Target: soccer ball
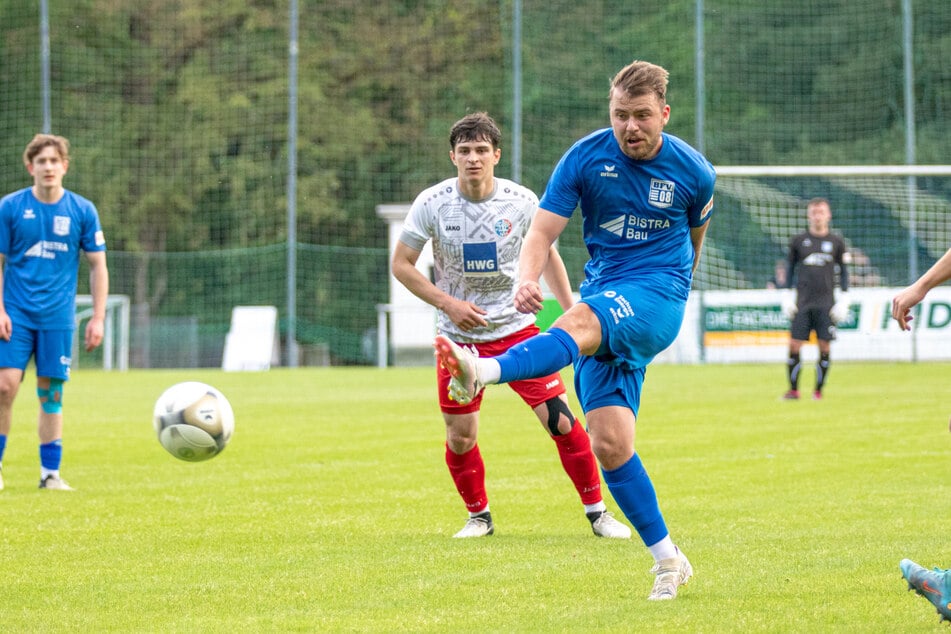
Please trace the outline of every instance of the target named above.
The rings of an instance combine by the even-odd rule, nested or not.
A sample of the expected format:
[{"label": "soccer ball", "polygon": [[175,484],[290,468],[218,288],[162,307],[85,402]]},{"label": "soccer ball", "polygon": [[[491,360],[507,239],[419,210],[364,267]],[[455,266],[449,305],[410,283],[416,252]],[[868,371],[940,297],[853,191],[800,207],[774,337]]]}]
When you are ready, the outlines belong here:
[{"label": "soccer ball", "polygon": [[176,384],[165,390],[155,403],[153,422],[160,444],[173,456],[184,461],[195,462],[207,460],[222,452],[230,440],[234,430],[234,415],[230,403],[220,391],[209,385],[199,382],[190,381]]}]

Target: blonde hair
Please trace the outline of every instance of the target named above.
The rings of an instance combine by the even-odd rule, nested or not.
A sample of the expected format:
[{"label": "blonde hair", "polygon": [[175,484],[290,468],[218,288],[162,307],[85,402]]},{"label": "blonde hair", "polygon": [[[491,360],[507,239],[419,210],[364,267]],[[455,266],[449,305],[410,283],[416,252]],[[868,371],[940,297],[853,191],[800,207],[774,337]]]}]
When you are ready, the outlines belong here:
[{"label": "blonde hair", "polygon": [[53,147],[64,162],[69,162],[69,142],[65,137],[49,134],[44,134],[40,133],[35,135],[28,144],[23,154],[23,160],[26,165],[31,165],[34,158],[46,147]]},{"label": "blonde hair", "polygon": [[660,66],[645,61],[635,60],[620,70],[613,78],[611,84],[611,93],[616,88],[623,90],[627,95],[633,97],[653,93],[658,97],[661,103],[666,103],[666,93],[669,74],[667,70]]}]

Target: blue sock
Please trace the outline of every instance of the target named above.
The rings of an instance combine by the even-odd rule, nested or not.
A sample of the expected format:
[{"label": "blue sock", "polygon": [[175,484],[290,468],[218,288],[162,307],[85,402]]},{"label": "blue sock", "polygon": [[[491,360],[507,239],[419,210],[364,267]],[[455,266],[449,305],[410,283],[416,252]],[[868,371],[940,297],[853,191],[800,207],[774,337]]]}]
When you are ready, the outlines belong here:
[{"label": "blue sock", "polygon": [[43,468],[52,471],[57,471],[60,467],[62,452],[62,442],[60,438],[49,443],[39,445],[40,462]]},{"label": "blue sock", "polygon": [[627,463],[611,471],[602,469],[605,482],[619,507],[635,528],[646,546],[650,546],[658,542],[668,535],[668,530],[660,511],[653,485],[636,452]]},{"label": "blue sock", "polygon": [[501,355],[495,358],[499,363],[501,371],[499,383],[546,376],[559,371],[563,368],[572,364],[579,354],[578,346],[567,332],[558,328],[553,328],[544,333],[538,334],[515,345]]},{"label": "blue sock", "polygon": [[2,462],[2,460],[6,445],[7,441],[7,436],[5,435],[0,435],[0,462]]}]

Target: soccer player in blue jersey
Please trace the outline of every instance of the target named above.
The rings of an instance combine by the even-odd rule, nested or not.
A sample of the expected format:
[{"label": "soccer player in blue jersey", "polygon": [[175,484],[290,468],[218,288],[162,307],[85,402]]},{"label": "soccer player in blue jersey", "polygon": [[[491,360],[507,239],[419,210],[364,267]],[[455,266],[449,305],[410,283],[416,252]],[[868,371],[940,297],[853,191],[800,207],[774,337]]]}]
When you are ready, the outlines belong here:
[{"label": "soccer player in blue jersey", "polygon": [[80,250],[88,259],[93,312],[85,330],[85,350],[90,351],[102,343],[108,286],[105,242],[96,208],[90,201],[64,188],[63,179],[69,168],[69,143],[64,137],[39,133],[28,144],[23,155],[24,163],[33,180],[33,185],[0,198],[0,258],[2,285],[0,300],[0,466],[12,422],[12,407],[31,357],[36,365],[36,390],[39,401],[38,428],[41,471],[39,488],[55,490],[73,490],[59,474],[62,452],[63,390],[70,368]]},{"label": "soccer player in blue jersey", "polygon": [[[951,569],[943,569],[936,567],[931,571],[907,558],[900,561],[900,570],[910,589],[929,600],[936,609],[942,620],[951,620]],[[947,250],[939,260],[913,283],[897,294],[892,300],[892,316],[903,331],[911,330],[912,309],[922,301],[930,290],[943,283],[951,280],[951,250]]]},{"label": "soccer player in blue jersey", "polygon": [[576,391],[587,419],[592,445],[610,492],[653,556],[655,578],[649,600],[673,599],[693,573],[692,566],[672,540],[660,510],[653,485],[635,449],[635,426],[646,368],[653,358],[673,342],[681,327],[691,283],[712,212],[715,172],[709,161],[683,141],[663,131],[671,112],[666,100],[668,72],[660,66],[636,60],[618,72],[611,82],[609,108],[611,127],[591,133],[574,144],[556,165],[524,244],[515,304],[521,312],[538,312],[544,299],[538,281],[551,247],[580,203],[584,237],[590,256],[580,290],[581,300],[560,316],[546,333],[527,339],[500,356],[480,359],[441,336],[433,342],[438,357],[454,376],[449,386],[456,401],[468,402],[487,384],[513,381],[548,374],[574,362]]},{"label": "soccer player in blue jersey", "polygon": [[[496,354],[539,332],[534,316],[517,311],[513,304],[519,269],[518,260],[522,242],[539,204],[534,192],[510,180],[495,177],[495,167],[501,157],[501,133],[493,119],[482,111],[461,118],[449,129],[450,158],[456,168],[456,175],[424,190],[416,198],[406,218],[392,258],[392,273],[407,289],[438,310],[438,331],[452,340],[479,350],[482,355]],[[579,495],[595,536],[628,539],[632,530],[614,518],[603,501],[600,477],[587,433],[568,406],[565,384],[558,372],[509,385],[533,411],[554,442],[563,467]],[[450,372],[440,365],[436,370],[440,407],[446,427],[445,463],[470,516],[455,538],[483,537],[495,533],[485,482],[486,469],[477,440],[480,420],[481,394],[464,404],[449,399]],[[574,303],[567,272],[557,251],[553,251],[544,276],[563,308]],[[415,266],[427,242],[432,245],[436,276],[432,281]]]}]

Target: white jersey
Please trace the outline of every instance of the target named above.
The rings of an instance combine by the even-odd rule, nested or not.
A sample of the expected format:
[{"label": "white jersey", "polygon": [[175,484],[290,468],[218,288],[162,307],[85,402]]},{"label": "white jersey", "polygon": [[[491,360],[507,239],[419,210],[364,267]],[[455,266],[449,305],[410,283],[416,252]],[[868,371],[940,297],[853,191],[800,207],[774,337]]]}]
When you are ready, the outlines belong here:
[{"label": "white jersey", "polygon": [[538,198],[532,191],[510,180],[495,178],[494,192],[482,201],[470,201],[459,191],[457,178],[451,178],[425,190],[417,196],[404,222],[400,241],[417,250],[422,250],[427,241],[433,240],[434,282],[439,289],[456,298],[467,301],[487,311],[486,319],[488,326],[462,332],[442,311],[438,311],[438,330],[452,340],[467,343],[481,343],[500,339],[535,323],[534,315],[520,313],[513,307],[518,275],[518,260],[525,234],[538,207]]}]

